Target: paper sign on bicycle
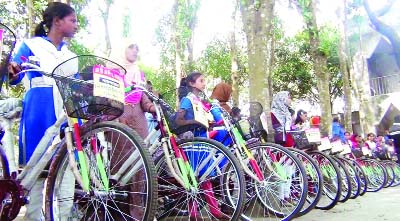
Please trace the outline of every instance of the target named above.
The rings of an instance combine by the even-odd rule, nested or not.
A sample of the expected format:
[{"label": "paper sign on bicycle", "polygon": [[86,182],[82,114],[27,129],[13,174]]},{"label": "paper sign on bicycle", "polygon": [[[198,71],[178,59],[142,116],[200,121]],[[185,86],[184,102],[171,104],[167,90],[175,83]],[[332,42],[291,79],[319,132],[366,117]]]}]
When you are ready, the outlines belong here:
[{"label": "paper sign on bicycle", "polygon": [[344,154],[348,154],[351,153],[351,148],[349,144],[342,144],[343,148],[343,151],[340,153]]},{"label": "paper sign on bicycle", "polygon": [[306,129],[305,132],[307,138],[310,144],[311,143],[316,143],[321,141],[321,139],[320,130],[317,128],[308,128],[310,129]]},{"label": "paper sign on bicycle", "polygon": [[93,95],[96,96],[103,97],[118,101],[124,103],[124,86],[123,77],[118,70],[110,68],[100,65],[93,65],[93,76],[94,84]]},{"label": "paper sign on bicycle", "polygon": [[331,142],[332,152],[336,153],[344,151],[343,150],[343,146],[340,140],[336,140],[338,141]]},{"label": "paper sign on bicycle", "polygon": [[321,144],[318,146],[318,150],[321,151],[327,150],[332,148],[330,141],[328,137],[325,137],[320,139]]}]

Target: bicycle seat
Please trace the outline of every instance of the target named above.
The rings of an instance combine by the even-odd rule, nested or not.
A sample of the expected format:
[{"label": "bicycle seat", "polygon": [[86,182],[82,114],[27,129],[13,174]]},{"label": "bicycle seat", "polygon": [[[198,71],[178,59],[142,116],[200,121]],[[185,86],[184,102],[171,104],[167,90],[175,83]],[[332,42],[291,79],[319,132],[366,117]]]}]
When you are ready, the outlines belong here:
[{"label": "bicycle seat", "polygon": [[6,98],[8,99],[0,100],[0,117],[7,119],[19,118],[19,114],[22,110],[22,102],[20,99],[16,98]]},{"label": "bicycle seat", "polygon": [[177,135],[183,134],[184,133],[188,131],[192,131],[193,132],[202,130],[206,130],[206,128],[201,124],[189,124],[191,125],[178,126],[174,128],[171,129],[171,133],[172,132]]}]

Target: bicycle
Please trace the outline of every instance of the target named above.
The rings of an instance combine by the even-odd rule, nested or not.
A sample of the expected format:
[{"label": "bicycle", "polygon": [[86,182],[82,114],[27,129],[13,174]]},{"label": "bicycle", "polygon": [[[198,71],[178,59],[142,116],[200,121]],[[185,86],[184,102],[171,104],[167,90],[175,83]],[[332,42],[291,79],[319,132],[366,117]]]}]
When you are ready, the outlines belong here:
[{"label": "bicycle", "polygon": [[[1,145],[0,152],[0,164],[3,168],[2,172],[0,194],[2,202],[1,209],[1,220],[13,220],[18,214],[21,207],[29,202],[29,193],[33,185],[49,164],[45,194],[45,220],[73,219],[92,220],[131,219],[149,220],[153,219],[157,194],[154,165],[142,141],[135,131],[119,123],[110,121],[121,115],[123,108],[123,103],[113,97],[98,96],[93,88],[99,86],[93,79],[85,79],[89,76],[94,76],[95,70],[90,68],[88,73],[79,73],[85,67],[93,65],[103,70],[110,70],[105,65],[111,63],[115,66],[121,67],[107,59],[91,55],[83,55],[71,58],[61,63],[50,74],[43,71],[36,65],[25,63],[21,66],[28,68],[22,72],[36,71],[54,79],[63,98],[65,111],[52,126],[48,129],[36,148],[30,160],[20,173],[10,171],[10,166],[16,161],[10,161],[8,157],[14,146]],[[64,121],[68,123],[62,134],[62,141],[57,136]],[[102,79],[118,82],[117,77],[109,75]],[[77,117],[85,121],[81,125],[72,119]],[[78,72],[81,79],[73,78]],[[5,133],[6,137],[13,137],[11,133]],[[2,119],[9,122],[13,119]],[[18,168],[14,164],[11,168]]]},{"label": "bicycle", "polygon": [[[299,213],[305,202],[307,194],[306,192],[307,182],[306,173],[304,168],[300,161],[288,150],[280,145],[261,142],[257,139],[251,139],[250,128],[247,119],[243,119],[236,123],[225,110],[221,117],[224,124],[224,129],[228,131],[228,135],[225,139],[231,139],[230,145],[244,170],[245,174],[247,194],[245,216],[254,216],[266,218],[271,214],[283,220],[289,220],[295,217]],[[215,108],[223,110],[218,103],[214,102],[211,111]]]},{"label": "bicycle", "polygon": [[172,217],[177,220],[199,219],[206,220],[238,220],[242,212],[245,189],[243,171],[239,163],[230,150],[220,143],[206,138],[194,137],[179,140],[175,134],[181,134],[185,132],[198,129],[201,125],[189,125],[181,127],[176,126],[171,118],[174,112],[172,108],[164,101],[156,96],[140,85],[135,85],[126,91],[129,91],[135,88],[143,91],[154,103],[156,111],[157,126],[150,133],[144,141],[149,147],[150,153],[154,158],[158,176],[158,204],[157,219],[163,220]]}]

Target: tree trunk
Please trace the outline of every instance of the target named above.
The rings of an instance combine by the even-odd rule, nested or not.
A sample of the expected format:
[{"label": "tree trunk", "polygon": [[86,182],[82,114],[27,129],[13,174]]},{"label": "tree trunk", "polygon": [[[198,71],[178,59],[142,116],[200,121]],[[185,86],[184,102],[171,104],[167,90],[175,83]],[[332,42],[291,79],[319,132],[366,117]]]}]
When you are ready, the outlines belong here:
[{"label": "tree trunk", "polygon": [[238,6],[236,5],[235,4],[235,9],[232,15],[232,19],[234,24],[230,39],[230,46],[231,66],[231,71],[232,91],[232,96],[233,106],[239,106],[239,96],[238,73],[238,61],[237,57],[236,34],[236,15]]},{"label": "tree trunk", "polygon": [[28,16],[28,38],[34,36],[35,26],[34,27],[35,21],[35,17],[33,5],[33,0],[28,0],[26,1]]},{"label": "tree trunk", "polygon": [[368,0],[364,0],[364,7],[375,30],[380,33],[387,38],[390,42],[392,46],[396,62],[399,69],[400,69],[400,37],[397,33],[396,29],[393,28],[381,21],[378,17],[383,15],[387,13],[390,9],[395,1],[393,0],[388,1],[386,5],[380,10],[379,9],[377,13],[374,13],[371,9],[369,5]]},{"label": "tree trunk", "polygon": [[344,105],[344,126],[346,131],[352,132],[352,98],[349,75],[349,70],[347,62],[347,58],[348,56],[346,52],[347,44],[346,30],[347,18],[345,10],[346,0],[343,0],[343,6],[345,7],[339,9],[340,14],[338,17],[340,18],[338,24],[340,33],[339,52],[340,71],[341,71],[343,78]]},{"label": "tree trunk", "polygon": [[[246,1],[240,1],[240,8],[242,15],[244,30],[246,34],[247,41],[247,45],[249,72],[249,97],[250,101],[261,102],[268,117],[270,117],[270,104],[271,96],[269,92],[270,85],[269,84],[270,70],[268,67],[270,45],[269,42],[271,38],[272,22],[275,0],[250,0]],[[272,126],[269,119],[268,129],[272,131]]]},{"label": "tree trunk", "polygon": [[102,10],[100,10],[102,15],[104,27],[105,27],[105,39],[106,43],[105,54],[107,56],[109,56],[111,52],[111,42],[109,32],[109,28],[108,21],[110,8],[113,2],[113,0],[105,0],[106,7],[104,11]]},{"label": "tree trunk", "polygon": [[319,50],[320,44],[319,30],[318,28],[316,16],[317,6],[317,0],[312,1],[304,2],[299,3],[299,1],[296,2],[296,5],[303,17],[309,34],[310,42],[310,50],[311,58],[313,62],[313,68],[315,75],[317,79],[317,86],[319,94],[319,98],[321,110],[321,132],[325,134],[331,134],[332,113],[331,106],[331,101],[329,91],[330,74],[327,68],[327,57]]},{"label": "tree trunk", "polygon": [[179,20],[178,15],[179,17],[179,9],[180,5],[178,4],[181,4],[179,0],[176,0],[173,7],[172,12],[174,16],[174,18],[172,26],[173,38],[173,42],[175,49],[175,76],[177,93],[176,94],[176,107],[179,107],[179,103],[180,103],[178,95],[178,89],[180,85],[181,80],[183,76],[183,72],[184,72],[182,67],[183,61],[183,51],[182,44],[180,36],[180,31],[178,27]]}]

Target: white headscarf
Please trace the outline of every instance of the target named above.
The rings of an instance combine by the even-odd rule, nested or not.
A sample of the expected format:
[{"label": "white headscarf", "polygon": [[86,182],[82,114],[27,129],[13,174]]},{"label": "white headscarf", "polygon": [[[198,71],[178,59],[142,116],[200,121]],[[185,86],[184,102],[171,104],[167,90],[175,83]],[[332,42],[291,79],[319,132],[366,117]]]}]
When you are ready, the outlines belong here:
[{"label": "white headscarf", "polygon": [[287,91],[281,91],[279,92],[273,96],[273,98],[271,106],[271,111],[277,119],[282,126],[287,130],[291,130],[290,129],[292,118],[291,114],[288,107],[287,103],[286,103],[289,97],[289,92]]}]

